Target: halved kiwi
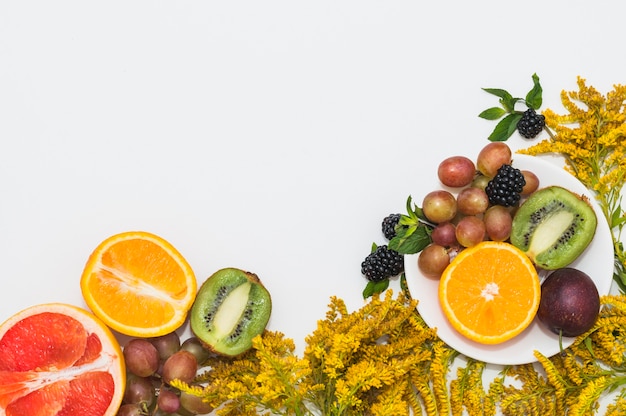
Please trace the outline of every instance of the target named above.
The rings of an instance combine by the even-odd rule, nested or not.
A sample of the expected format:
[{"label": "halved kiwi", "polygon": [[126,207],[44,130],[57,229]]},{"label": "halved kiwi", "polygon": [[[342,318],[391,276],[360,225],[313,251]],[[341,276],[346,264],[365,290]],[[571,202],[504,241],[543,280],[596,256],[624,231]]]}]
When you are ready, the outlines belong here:
[{"label": "halved kiwi", "polygon": [[217,271],[206,280],[200,288],[190,312],[190,324],[192,332],[211,350],[220,354],[231,356],[239,355],[251,348],[253,338],[264,331],[271,314],[271,296],[256,274],[235,268],[226,268]]},{"label": "halved kiwi", "polygon": [[597,223],[597,217],[587,198],[576,194],[562,187],[556,186],[551,186],[536,191],[527,198],[518,209],[513,219],[510,241],[514,245],[524,251],[537,266],[547,270],[554,270],[567,266],[580,256],[592,240],[595,234]]}]

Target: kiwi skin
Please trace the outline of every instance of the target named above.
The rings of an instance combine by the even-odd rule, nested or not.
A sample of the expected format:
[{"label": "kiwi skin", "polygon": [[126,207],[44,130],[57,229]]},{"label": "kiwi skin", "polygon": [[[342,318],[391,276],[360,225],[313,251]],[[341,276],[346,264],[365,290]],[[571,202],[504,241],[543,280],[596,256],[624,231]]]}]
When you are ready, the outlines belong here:
[{"label": "kiwi skin", "polygon": [[256,274],[236,268],[224,268],[216,272],[204,281],[199,289],[190,312],[190,326],[193,333],[203,344],[206,348],[221,355],[230,356],[238,356],[251,348],[253,338],[264,331],[270,318],[272,305],[270,293],[264,286]]},{"label": "kiwi skin", "polygon": [[568,266],[582,254],[594,237],[597,225],[597,217],[587,198],[576,194],[560,186],[550,186],[538,190],[533,193],[523,202],[514,215],[510,239],[511,243],[526,253],[531,260],[539,267],[546,270],[555,270]]}]

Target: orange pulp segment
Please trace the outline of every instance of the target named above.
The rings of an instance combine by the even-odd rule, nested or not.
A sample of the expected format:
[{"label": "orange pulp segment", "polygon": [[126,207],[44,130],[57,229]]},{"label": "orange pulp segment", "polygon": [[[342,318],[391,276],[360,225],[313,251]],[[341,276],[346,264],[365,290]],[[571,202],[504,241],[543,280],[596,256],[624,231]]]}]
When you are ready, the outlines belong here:
[{"label": "orange pulp segment", "polygon": [[125,388],[125,370],[121,348],[110,330],[97,317],[79,307],[58,303],[32,306],[12,316],[0,326],[0,414],[10,416],[26,415],[67,416],[91,415],[98,416],[115,416],[122,401]]},{"label": "orange pulp segment", "polygon": [[486,241],[461,251],[444,271],[439,284],[439,299],[444,314],[455,329],[469,339],[484,344],[497,344],[508,340],[519,334],[531,324],[538,310],[541,289],[538,274],[533,264],[521,250],[506,242]]},{"label": "orange pulp segment", "polygon": [[162,238],[148,232],[137,231],[121,233],[111,236],[98,245],[88,259],[81,278],[81,288],[84,300],[94,314],[114,330],[129,336],[152,337],[166,334],[180,327],[184,322],[196,295],[197,285],[195,275],[190,266],[180,253],[168,242]]}]

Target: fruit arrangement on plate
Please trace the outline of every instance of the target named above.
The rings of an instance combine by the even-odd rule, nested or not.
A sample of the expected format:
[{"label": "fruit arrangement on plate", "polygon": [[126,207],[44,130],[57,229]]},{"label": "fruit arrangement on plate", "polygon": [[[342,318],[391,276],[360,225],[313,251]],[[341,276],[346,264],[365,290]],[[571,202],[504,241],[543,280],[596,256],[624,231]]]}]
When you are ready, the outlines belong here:
[{"label": "fruit arrangement on plate", "polygon": [[[591,328],[600,309],[599,294],[591,278],[581,271],[566,267],[578,258],[592,241],[597,227],[597,217],[587,198],[560,186],[540,187],[540,179],[531,171],[518,169],[513,165],[512,152],[504,142],[492,142],[484,147],[477,156],[476,165],[468,158],[456,155],[441,162],[438,169],[438,178],[446,187],[459,189],[456,196],[449,190],[435,190],[425,196],[421,207],[423,219],[433,225],[432,242],[418,255],[418,267],[424,275],[440,279],[439,298],[444,314],[458,331],[474,341],[486,343],[497,343],[509,340],[530,325],[541,305],[539,320],[559,335],[577,336]],[[551,283],[540,288],[539,272],[555,270],[568,279],[545,279]]]},{"label": "fruit arrangement on plate", "polygon": [[[604,267],[592,273],[586,265],[578,269],[582,254],[587,251],[597,233],[603,245],[611,239],[603,223],[599,223],[594,202],[580,191],[580,183],[573,192],[569,183],[560,183],[559,178],[541,177],[531,167],[538,166],[545,177],[541,162],[523,155],[514,155],[504,142],[491,142],[482,149],[474,160],[465,156],[455,155],[442,160],[437,170],[438,186],[423,197],[421,205],[413,204],[409,196],[406,214],[392,214],[383,219],[382,227],[389,244],[377,247],[363,262],[362,271],[372,285],[405,270],[408,289],[420,302],[417,309],[430,326],[437,327],[442,339],[469,356],[500,364],[510,364],[534,361],[533,348],[545,349],[544,338],[549,338],[551,345],[546,351],[555,352],[563,348],[563,339],[578,336],[591,328],[600,310],[600,294],[607,294],[611,276],[610,270]],[[397,260],[400,253],[405,255],[403,263]],[[502,350],[493,355],[495,347]]]}]

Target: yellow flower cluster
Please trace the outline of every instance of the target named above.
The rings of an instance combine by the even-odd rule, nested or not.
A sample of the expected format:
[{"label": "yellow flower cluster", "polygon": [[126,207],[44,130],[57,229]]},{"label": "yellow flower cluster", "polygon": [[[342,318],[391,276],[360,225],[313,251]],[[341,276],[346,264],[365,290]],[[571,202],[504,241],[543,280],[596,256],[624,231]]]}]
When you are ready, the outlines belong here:
[{"label": "yellow flower cluster", "polygon": [[549,109],[545,110],[543,114],[551,137],[518,152],[531,155],[550,154],[557,154],[565,157],[566,169],[580,180],[586,187],[594,192],[612,231],[616,261],[616,280],[622,289],[626,291],[626,252],[621,241],[621,232],[626,223],[626,212],[621,208],[622,192],[626,179],[626,86],[616,84],[613,90],[604,96],[591,86],[588,86],[583,78],[578,77],[578,91],[561,93],[561,100],[568,114],[560,115]]},{"label": "yellow flower cluster", "polygon": [[[623,104],[626,100],[626,86],[615,85],[613,90],[604,96],[591,86],[587,86],[585,80],[579,77],[578,82],[579,91],[561,93],[561,100],[568,114],[560,115],[549,109],[543,112],[546,119],[546,125],[555,132],[552,137],[519,152],[534,155],[549,153],[557,153],[565,156],[568,170],[591,189],[601,194],[621,189],[626,180],[626,108]],[[578,103],[583,104],[582,108]]]},{"label": "yellow flower cluster", "polygon": [[267,414],[300,415],[320,414],[327,415],[438,415],[451,413],[447,381],[449,369],[457,353],[442,342],[436,335],[436,330],[428,327],[417,313],[416,302],[402,292],[394,298],[390,289],[384,294],[374,295],[360,310],[350,313],[341,299],[332,297],[325,319],[319,321],[316,330],[307,337],[305,350],[302,359],[295,356],[293,342],[277,332],[268,331],[254,339],[253,348],[242,356],[232,358],[213,356],[204,364],[206,369],[191,385],[175,380],[174,387],[201,397],[216,409],[218,415],[246,415]]},{"label": "yellow flower cluster", "polygon": [[[402,292],[394,299],[390,290],[382,296],[376,295],[359,311],[349,313],[341,299],[332,298],[326,318],[318,322],[318,329],[308,337],[304,357],[298,358],[294,353],[294,344],[281,333],[268,331],[254,339],[253,348],[243,356],[232,358],[213,356],[205,363],[206,369],[191,385],[174,380],[174,387],[201,397],[215,408],[218,415],[398,415],[473,415],[490,416],[500,412],[506,416],[531,415],[590,415],[597,411],[601,395],[626,385],[626,295],[604,296],[600,315],[594,327],[576,339],[572,346],[550,358],[536,352],[538,363],[507,367],[487,386],[482,385],[486,363],[463,357],[437,338],[435,330],[428,328],[415,309],[416,303]],[[608,415],[624,414],[626,408],[626,392],[622,392],[607,408]],[[456,364],[456,379],[451,369]]]}]

